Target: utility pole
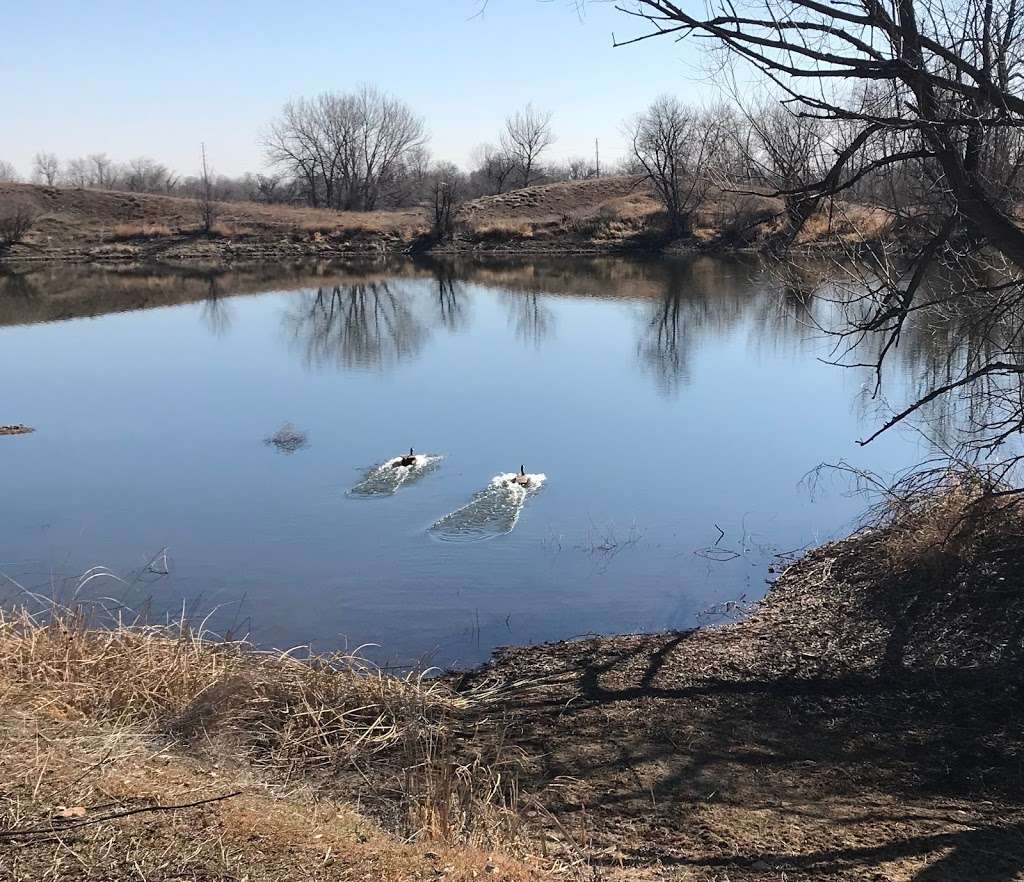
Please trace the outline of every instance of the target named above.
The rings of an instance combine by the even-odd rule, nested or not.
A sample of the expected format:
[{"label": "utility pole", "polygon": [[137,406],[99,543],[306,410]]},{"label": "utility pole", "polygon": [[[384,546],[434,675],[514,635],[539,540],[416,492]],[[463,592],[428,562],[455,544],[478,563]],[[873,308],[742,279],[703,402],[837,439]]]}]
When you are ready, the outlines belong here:
[{"label": "utility pole", "polygon": [[600,167],[599,148],[599,144],[598,139],[595,138],[595,165],[596,177],[600,178]]}]

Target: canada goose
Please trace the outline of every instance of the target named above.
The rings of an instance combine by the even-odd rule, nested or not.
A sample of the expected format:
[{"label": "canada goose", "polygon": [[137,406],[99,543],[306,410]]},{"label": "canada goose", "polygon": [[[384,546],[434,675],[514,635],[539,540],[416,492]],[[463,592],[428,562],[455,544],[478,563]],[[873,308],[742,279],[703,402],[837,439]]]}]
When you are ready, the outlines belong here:
[{"label": "canada goose", "polygon": [[395,459],[392,463],[392,467],[398,468],[399,467],[409,467],[415,465],[416,459],[413,448],[410,446],[409,454]]},{"label": "canada goose", "polygon": [[526,474],[524,465],[521,465],[519,474],[510,479],[510,483],[516,484],[520,486],[527,487],[531,485],[531,477]]}]

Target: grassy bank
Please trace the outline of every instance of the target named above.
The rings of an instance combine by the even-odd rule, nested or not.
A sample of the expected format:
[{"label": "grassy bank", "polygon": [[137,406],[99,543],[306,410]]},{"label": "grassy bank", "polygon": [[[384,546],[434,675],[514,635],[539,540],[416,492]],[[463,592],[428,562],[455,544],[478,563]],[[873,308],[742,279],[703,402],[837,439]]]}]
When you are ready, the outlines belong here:
[{"label": "grassy bank", "polygon": [[[471,201],[459,207],[454,238],[438,243],[431,238],[428,212],[424,208],[371,212],[350,212],[248,203],[218,203],[215,223],[207,233],[200,228],[197,204],[193,200],[157,195],[0,183],[0,217],[22,209],[35,218],[30,233],[4,256],[11,261],[57,260],[82,262],[183,261],[225,262],[314,258],[363,259],[417,250],[543,254],[637,252],[668,247],[753,248],[777,235],[782,223],[782,202],[768,197],[713,191],[695,214],[693,236],[676,243],[667,238],[665,215],[646,182],[636,177],[609,177],[600,179],[540,185]],[[841,204],[809,222],[799,244],[813,247],[874,238],[890,222],[885,212]]]},{"label": "grassy bank", "polygon": [[0,871],[5,878],[262,879],[565,878],[719,880],[1009,880],[1024,875],[1024,674],[1024,518],[1011,497],[985,495],[980,482],[959,476],[892,494],[864,531],[807,553],[784,570],[763,601],[739,622],[695,631],[600,638],[505,650],[480,671],[429,680],[383,674],[348,656],[293,657],[261,654],[239,644],[208,642],[182,629],[98,628],[67,612],[38,619],[17,612],[0,621],[0,694],[6,723],[0,745]]},{"label": "grassy bank", "polygon": [[[458,694],[441,681],[386,675],[345,654],[303,660],[257,653],[242,644],[207,641],[186,627],[92,626],[78,613],[52,608],[40,619],[18,610],[0,618],[0,700],[5,721],[0,738],[0,875],[6,879],[341,879],[480,878],[487,873],[510,879],[540,878],[554,862],[527,864],[508,855],[529,851],[512,770],[518,760],[486,722],[495,692],[487,686]],[[454,741],[469,739],[470,750],[456,750]]]}]

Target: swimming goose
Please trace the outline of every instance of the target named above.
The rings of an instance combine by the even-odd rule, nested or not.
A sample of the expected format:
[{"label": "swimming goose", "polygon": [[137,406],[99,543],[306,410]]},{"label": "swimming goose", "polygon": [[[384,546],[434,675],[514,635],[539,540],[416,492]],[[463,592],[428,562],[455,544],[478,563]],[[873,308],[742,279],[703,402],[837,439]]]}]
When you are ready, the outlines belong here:
[{"label": "swimming goose", "polygon": [[520,486],[527,487],[531,485],[531,477],[525,473],[524,465],[521,465],[519,474],[510,479],[510,483],[516,484]]},{"label": "swimming goose", "polygon": [[415,465],[416,459],[413,448],[411,447],[408,455],[397,458],[392,462],[392,467],[409,467]]}]

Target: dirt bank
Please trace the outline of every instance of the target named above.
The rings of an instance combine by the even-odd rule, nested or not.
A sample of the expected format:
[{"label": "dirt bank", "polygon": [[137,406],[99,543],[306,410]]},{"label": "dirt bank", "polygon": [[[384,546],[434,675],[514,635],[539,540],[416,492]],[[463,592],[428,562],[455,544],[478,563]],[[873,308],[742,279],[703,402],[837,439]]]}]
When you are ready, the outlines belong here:
[{"label": "dirt bank", "polygon": [[[540,185],[467,202],[459,208],[455,236],[441,243],[431,239],[427,208],[364,212],[345,212],[289,206],[248,203],[217,203],[215,224],[208,233],[200,229],[198,207],[194,200],[158,195],[0,183],[0,217],[24,209],[36,219],[23,242],[15,245],[0,259],[13,262],[40,261],[97,262],[191,261],[221,263],[314,259],[360,260],[407,252],[526,254],[606,254],[678,248],[752,249],[778,232],[783,209],[779,199],[714,191],[696,213],[694,235],[682,243],[667,240],[664,214],[644,179],[626,176]],[[799,245],[822,248],[873,237],[889,222],[885,212],[840,204],[808,223]]]},{"label": "dirt bank", "polygon": [[580,843],[604,878],[732,880],[1007,880],[1024,878],[1024,735],[1021,730],[1024,638],[1024,530],[1010,518],[966,551],[902,547],[881,531],[817,549],[786,571],[751,617],[737,624],[681,633],[605,638],[502,651],[486,671],[467,679],[543,683],[508,707],[509,738],[535,759],[524,785]]}]

